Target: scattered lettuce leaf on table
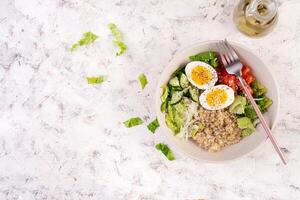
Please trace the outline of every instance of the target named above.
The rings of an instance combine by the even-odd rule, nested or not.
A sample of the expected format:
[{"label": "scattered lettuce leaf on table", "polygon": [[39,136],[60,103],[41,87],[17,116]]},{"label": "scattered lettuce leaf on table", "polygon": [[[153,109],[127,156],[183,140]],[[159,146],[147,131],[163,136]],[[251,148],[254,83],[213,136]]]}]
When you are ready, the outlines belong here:
[{"label": "scattered lettuce leaf on table", "polygon": [[116,56],[120,56],[121,55],[126,51],[127,47],[123,41],[114,41],[114,42],[120,49],[120,51],[116,53]]},{"label": "scattered lettuce leaf on table", "polygon": [[217,53],[212,51],[205,51],[207,52],[198,53],[200,54],[193,55],[189,57],[191,61],[201,61],[206,63],[210,65],[216,69],[219,64]]},{"label": "scattered lettuce leaf on table", "polygon": [[143,120],[139,117],[133,117],[135,118],[131,118],[127,120],[124,122],[122,123],[128,128],[129,128],[139,125],[143,123]]},{"label": "scattered lettuce leaf on table", "polygon": [[91,44],[92,43],[99,38],[99,36],[91,32],[88,32],[84,33],[81,39],[76,43],[71,46],[70,50],[73,51],[77,49],[79,47],[77,46],[82,46]]},{"label": "scattered lettuce leaf on table", "polygon": [[95,77],[86,77],[88,84],[100,84],[107,80],[107,76],[103,75]]},{"label": "scattered lettuce leaf on table", "polygon": [[147,125],[148,130],[152,132],[153,133],[155,133],[156,129],[160,126],[158,121],[156,117],[155,120],[154,120]]},{"label": "scattered lettuce leaf on table", "polygon": [[146,88],[145,87],[148,83],[147,76],[146,78],[145,74],[140,74],[138,78],[142,89]]},{"label": "scattered lettuce leaf on table", "polygon": [[114,23],[110,23],[109,25],[108,23],[108,26],[115,38],[114,37],[113,43],[119,47],[119,51],[116,54],[116,56],[120,56],[121,55],[126,51],[127,47],[123,41],[122,40],[122,34]]},{"label": "scattered lettuce leaf on table", "polygon": [[167,158],[167,159],[171,161],[176,159],[175,158],[173,154],[173,153],[167,145],[163,143],[158,143],[160,144],[156,144],[156,146],[155,146],[157,150],[161,151]]}]

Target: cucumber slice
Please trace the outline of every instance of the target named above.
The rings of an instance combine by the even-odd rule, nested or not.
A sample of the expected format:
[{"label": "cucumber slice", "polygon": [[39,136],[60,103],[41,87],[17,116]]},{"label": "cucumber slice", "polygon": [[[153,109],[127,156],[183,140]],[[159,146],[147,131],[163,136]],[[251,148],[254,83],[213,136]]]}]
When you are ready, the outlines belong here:
[{"label": "cucumber slice", "polygon": [[188,88],[185,88],[182,90],[184,95],[188,94],[189,90],[190,87],[186,87]]},{"label": "cucumber slice", "polygon": [[176,77],[172,78],[169,82],[169,84],[173,87],[180,87],[180,85],[178,77]]},{"label": "cucumber slice", "polygon": [[185,74],[183,72],[180,76],[180,80],[179,80],[180,82],[180,86],[183,88],[187,88],[189,86],[189,82]]},{"label": "cucumber slice", "polygon": [[177,103],[182,99],[183,95],[183,91],[177,91],[173,92],[171,97],[170,104],[172,104],[172,105]]},{"label": "cucumber slice", "polygon": [[171,96],[173,92],[174,93],[176,91],[182,91],[182,88],[179,86],[174,86],[176,87],[170,86],[169,85],[170,91]]},{"label": "cucumber slice", "polygon": [[198,102],[199,100],[199,90],[198,89],[194,87],[190,87],[189,92],[190,96],[193,101]]}]

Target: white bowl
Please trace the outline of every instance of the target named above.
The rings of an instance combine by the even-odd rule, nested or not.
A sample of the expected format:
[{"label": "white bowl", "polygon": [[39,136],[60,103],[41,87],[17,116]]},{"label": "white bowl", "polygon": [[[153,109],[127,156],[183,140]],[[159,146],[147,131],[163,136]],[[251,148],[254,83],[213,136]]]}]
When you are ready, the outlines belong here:
[{"label": "white bowl", "polygon": [[[208,162],[222,162],[238,158],[249,153],[255,149],[267,139],[267,137],[261,125],[258,126],[253,134],[243,139],[237,144],[226,147],[222,150],[220,152],[212,153],[202,150],[195,142],[182,140],[174,136],[173,132],[165,125],[165,115],[160,110],[161,101],[160,97],[162,93],[161,85],[167,83],[174,71],[180,66],[184,66],[190,61],[189,56],[202,52],[210,50],[217,51],[216,44],[219,41],[208,41],[195,44],[175,54],[175,55],[165,68],[161,75],[157,88],[156,95],[156,111],[159,122],[162,128],[162,132],[166,136],[168,141],[174,149],[184,153],[192,158]],[[234,42],[230,42],[239,54],[240,57],[243,62],[248,64],[252,69],[256,79],[268,88],[267,96],[273,100],[273,105],[268,110],[268,111],[264,116],[272,128],[273,129],[276,123],[279,110],[279,96],[278,87],[274,77],[270,70],[259,57],[252,52],[246,47]]]}]

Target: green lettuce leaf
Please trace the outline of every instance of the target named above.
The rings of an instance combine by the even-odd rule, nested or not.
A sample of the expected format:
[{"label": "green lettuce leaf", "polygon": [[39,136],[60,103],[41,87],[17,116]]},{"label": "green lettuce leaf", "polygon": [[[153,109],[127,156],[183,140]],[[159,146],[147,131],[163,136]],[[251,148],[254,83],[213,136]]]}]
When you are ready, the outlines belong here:
[{"label": "green lettuce leaf", "polygon": [[102,76],[92,77],[86,77],[88,84],[100,84],[107,80],[107,76],[101,75]]},{"label": "green lettuce leaf", "polygon": [[115,38],[114,37],[113,43],[119,47],[119,51],[116,54],[116,56],[120,56],[121,55],[126,51],[127,47],[123,41],[122,40],[122,34],[114,23],[110,23],[109,25],[108,23],[108,26]]},{"label": "green lettuce leaf", "polygon": [[156,117],[155,120],[154,120],[150,123],[147,125],[148,130],[152,132],[153,133],[155,133],[156,129],[160,126],[158,121]]},{"label": "green lettuce leaf", "polygon": [[141,86],[143,90],[145,87],[148,83],[147,76],[146,78],[145,74],[140,74],[138,78]]},{"label": "green lettuce leaf", "polygon": [[162,102],[166,102],[167,99],[169,94],[169,87],[165,84],[161,86],[162,90],[162,94],[161,97]]},{"label": "green lettuce leaf", "polygon": [[175,135],[179,133],[180,129],[184,124],[185,120],[185,111],[186,106],[184,102],[185,101],[180,101],[180,102],[174,105],[168,104],[166,118],[166,123],[169,128],[175,133]]},{"label": "green lettuce leaf", "polygon": [[82,46],[87,45],[92,43],[97,39],[100,37],[95,34],[91,32],[87,32],[85,33],[84,33],[81,39],[76,43],[71,46],[70,50],[72,51],[76,50],[78,46]]},{"label": "green lettuce leaf", "polygon": [[165,112],[167,108],[168,104],[168,102],[166,101],[162,103],[160,107],[161,112]]},{"label": "green lettuce leaf", "polygon": [[248,104],[245,108],[245,116],[252,120],[254,120],[258,118],[256,113],[254,109],[251,104]]},{"label": "green lettuce leaf", "polygon": [[256,102],[262,113],[268,112],[267,111],[267,110],[273,103],[273,101],[267,97],[265,96],[260,100],[256,101]]},{"label": "green lettuce leaf", "polygon": [[166,125],[176,134],[178,134],[180,130],[180,126],[179,128],[176,123],[175,124],[168,113],[165,118]]},{"label": "green lettuce leaf", "polygon": [[264,96],[267,92],[267,88],[260,83],[256,81],[254,81],[251,85],[251,87],[253,91],[253,97],[257,98],[260,97]]},{"label": "green lettuce leaf", "polygon": [[161,151],[167,158],[167,159],[171,161],[174,160],[175,160],[175,158],[172,152],[167,145],[163,143],[158,143],[160,144],[156,144],[156,146],[155,146],[157,150]]},{"label": "green lettuce leaf", "polygon": [[210,65],[215,68],[219,65],[217,54],[217,53],[210,51],[206,51],[208,52],[203,52],[189,57],[191,61],[201,61],[206,63]]},{"label": "green lettuce leaf", "polygon": [[[264,96],[258,100],[256,100],[256,102],[261,112],[263,113],[267,112],[268,108],[273,104],[273,102],[272,100],[265,96]],[[254,109],[250,103],[248,102],[245,108],[245,116],[249,118],[253,121],[258,118],[256,113]]]},{"label": "green lettuce leaf", "polygon": [[139,125],[143,123],[142,119],[139,117],[133,117],[135,118],[131,118],[124,122],[122,123],[128,128],[129,128]]}]

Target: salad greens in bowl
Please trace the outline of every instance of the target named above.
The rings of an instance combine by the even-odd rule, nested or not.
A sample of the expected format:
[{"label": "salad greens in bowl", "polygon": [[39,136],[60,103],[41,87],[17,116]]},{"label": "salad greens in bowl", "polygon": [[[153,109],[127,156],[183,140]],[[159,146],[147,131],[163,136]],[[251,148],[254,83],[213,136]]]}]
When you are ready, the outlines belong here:
[{"label": "salad greens in bowl", "polygon": [[[237,158],[242,156],[254,150],[268,138],[263,131],[255,112],[245,96],[243,91],[236,77],[227,73],[221,62],[216,46],[217,41],[207,41],[209,42],[198,43],[187,48],[177,53],[169,63],[162,73],[158,86],[156,94],[156,109],[158,120],[162,127],[164,134],[175,148],[194,158],[210,162],[220,162]],[[260,109],[264,114],[266,119],[272,128],[275,126],[279,105],[278,88],[274,78],[271,72],[262,61],[247,48],[236,43],[231,43],[239,54],[244,65],[242,69],[242,76],[246,81],[251,92]]]}]

